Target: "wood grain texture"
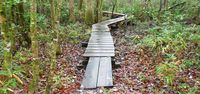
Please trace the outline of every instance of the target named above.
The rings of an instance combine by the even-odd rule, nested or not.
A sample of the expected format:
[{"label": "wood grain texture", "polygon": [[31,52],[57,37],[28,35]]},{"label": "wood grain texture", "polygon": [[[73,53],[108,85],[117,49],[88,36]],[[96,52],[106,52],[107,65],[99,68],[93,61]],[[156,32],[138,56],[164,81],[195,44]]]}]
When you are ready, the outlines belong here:
[{"label": "wood grain texture", "polygon": [[116,55],[112,52],[86,52],[88,53],[84,53],[83,56],[88,57],[95,57],[99,56],[100,57],[104,56],[108,56],[112,57]]},{"label": "wood grain texture", "polygon": [[114,43],[88,43],[88,45],[114,45]]},{"label": "wood grain texture", "polygon": [[[114,86],[113,85],[112,72],[112,68],[111,57],[115,56],[115,54],[114,49],[115,51],[113,39],[110,32],[109,33],[110,29],[108,26],[108,25],[116,23],[122,21],[126,19],[126,15],[122,14],[118,13],[120,14],[115,13],[115,15],[122,16],[122,17],[117,18],[108,20],[98,23],[92,25],[92,31],[91,36],[88,43],[85,53],[82,55],[86,57],[90,57],[89,59],[89,63],[88,63],[81,87],[86,88],[106,87]],[[110,12],[105,12],[105,14],[110,14]]]},{"label": "wood grain texture", "polygon": [[87,88],[96,88],[97,86],[98,73],[99,69],[100,57],[90,57],[89,59],[88,66],[87,64],[85,75],[82,82],[82,86],[80,87]]},{"label": "wood grain texture", "polygon": [[104,87],[108,87],[113,86],[112,73],[111,57],[90,57],[89,62],[86,69],[85,75],[82,82],[81,87],[84,88],[89,88]]},{"label": "wood grain texture", "polygon": [[102,87],[107,86],[105,87],[113,86],[112,73],[112,72],[111,57],[102,57],[100,58],[99,71],[98,76],[97,87]]},{"label": "wood grain texture", "polygon": [[[114,56],[114,43],[111,35],[110,32],[92,32],[91,36],[89,40],[88,45],[85,52],[83,56],[89,57],[92,56]],[[108,50],[103,50],[106,49]]]}]

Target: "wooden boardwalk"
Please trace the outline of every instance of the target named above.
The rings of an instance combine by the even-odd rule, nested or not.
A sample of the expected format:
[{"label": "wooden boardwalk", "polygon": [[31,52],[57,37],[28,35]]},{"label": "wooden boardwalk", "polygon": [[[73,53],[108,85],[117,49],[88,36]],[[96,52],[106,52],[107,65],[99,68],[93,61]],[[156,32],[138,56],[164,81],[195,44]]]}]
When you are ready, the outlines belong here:
[{"label": "wooden boardwalk", "polygon": [[[89,40],[88,45],[85,52],[83,56],[88,57],[89,57],[89,61],[87,66],[86,69],[85,75],[83,79],[81,87],[87,89],[101,87],[108,87],[113,86],[112,73],[112,68],[111,57],[114,57],[115,55],[115,51],[113,39],[110,32],[108,25],[116,23],[122,21],[126,19],[126,15],[122,14],[120,14],[114,13],[117,15],[121,16],[121,17],[104,21],[99,23],[95,24],[92,25],[92,31],[91,36]],[[109,14],[109,12],[105,12],[108,14]]]},{"label": "wooden boardwalk", "polygon": [[94,56],[114,56],[114,45],[113,40],[111,36],[110,32],[102,31],[103,32],[93,31],[90,38],[88,45],[85,52],[83,56],[89,56],[87,57]]}]

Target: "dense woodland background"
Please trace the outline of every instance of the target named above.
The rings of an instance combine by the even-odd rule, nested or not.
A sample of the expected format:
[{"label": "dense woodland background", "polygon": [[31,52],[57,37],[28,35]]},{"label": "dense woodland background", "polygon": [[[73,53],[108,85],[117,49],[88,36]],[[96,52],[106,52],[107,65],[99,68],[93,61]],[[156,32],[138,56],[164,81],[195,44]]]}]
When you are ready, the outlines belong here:
[{"label": "dense woodland background", "polygon": [[[200,0],[0,0],[0,73],[0,94],[7,94],[11,93],[20,94],[54,94],[83,93],[87,93],[91,94],[95,93],[116,94],[131,94],[147,94],[151,93],[158,94],[200,94]],[[105,88],[101,88],[94,90],[84,90],[80,89],[80,85],[84,72],[85,68],[79,68],[84,60],[82,56],[85,48],[81,48],[81,42],[87,42],[90,36],[92,24],[115,17],[113,16],[107,17],[102,15],[102,11],[108,11],[128,14],[128,20],[127,24],[122,22],[116,26],[111,26],[112,30],[112,34],[115,41],[116,52],[115,61],[116,63],[120,63],[121,67],[113,69],[113,77],[115,86],[109,89]]]}]

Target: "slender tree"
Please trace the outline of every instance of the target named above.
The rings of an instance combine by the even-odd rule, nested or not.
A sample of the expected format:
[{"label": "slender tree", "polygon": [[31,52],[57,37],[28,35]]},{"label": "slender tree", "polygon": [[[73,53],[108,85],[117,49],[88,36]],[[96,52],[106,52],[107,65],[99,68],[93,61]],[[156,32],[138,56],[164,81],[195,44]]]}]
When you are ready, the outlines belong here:
[{"label": "slender tree", "polygon": [[37,87],[37,85],[39,78],[39,68],[38,53],[38,48],[37,33],[37,19],[36,21],[37,9],[36,0],[30,0],[31,7],[30,8],[30,28],[31,42],[32,40],[31,48],[33,60],[32,65],[32,71],[33,77],[31,83],[29,87],[29,94],[33,94],[35,91]]},{"label": "slender tree", "polygon": [[87,4],[86,2],[87,5],[86,6],[85,19],[86,24],[90,25],[93,24],[94,20],[94,13],[93,4],[93,0],[87,0]]},{"label": "slender tree", "polygon": [[79,17],[79,20],[82,20],[83,18],[83,14],[82,10],[83,6],[83,0],[79,0],[78,9],[79,15],[78,19]]},{"label": "slender tree", "polygon": [[100,0],[96,0],[95,15],[95,22],[96,24],[99,20],[99,18],[100,14],[99,16],[100,10]]},{"label": "slender tree", "polygon": [[117,0],[112,0],[112,6],[113,4],[112,13],[111,19],[112,18],[115,16],[113,14],[115,10],[117,4]]},{"label": "slender tree", "polygon": [[59,55],[62,53],[60,45],[61,43],[61,38],[59,37],[60,33],[60,22],[61,10],[62,4],[62,0],[57,0],[57,6],[56,11],[57,9],[56,14],[56,20],[55,18],[56,22],[56,27],[57,37],[56,35],[58,42],[57,43],[56,54]]},{"label": "slender tree", "polygon": [[70,16],[69,17],[69,21],[74,22],[75,21],[74,8],[74,0],[69,0],[69,12]]},{"label": "slender tree", "polygon": [[51,49],[50,58],[51,62],[50,66],[50,70],[48,70],[48,74],[49,74],[47,78],[47,84],[46,89],[44,93],[45,94],[50,94],[51,86],[53,84],[53,80],[52,78],[54,75],[54,69],[56,62],[56,48],[57,38],[56,40],[57,32],[55,31],[56,29],[56,18],[55,13],[56,15],[55,10],[55,0],[50,0],[51,8],[50,6],[51,16],[51,23],[52,35],[54,35],[53,40],[50,45],[50,51]]},{"label": "slender tree", "polygon": [[60,44],[59,32],[60,22],[60,13],[61,15],[60,11],[61,13],[62,0],[56,0],[58,1],[52,0],[50,0],[51,6],[51,11],[52,25],[51,23],[52,28],[53,42],[52,40],[50,49],[51,51],[50,56],[51,60],[50,58],[51,61],[49,73],[47,80],[47,84],[46,89],[44,93],[45,94],[50,94],[51,92],[51,88],[53,84],[53,79],[56,66],[56,62],[58,61],[56,61],[58,50],[58,48],[60,52],[61,49],[59,48],[61,48],[59,44]]},{"label": "slender tree", "polygon": [[104,0],[100,0],[99,13],[99,22],[102,18],[102,12],[103,4]]},{"label": "slender tree", "polygon": [[9,68],[10,68],[12,60],[12,46],[13,42],[12,40],[13,34],[12,36],[13,32],[12,29],[8,28],[10,24],[8,23],[11,21],[7,20],[11,15],[11,6],[12,4],[7,5],[6,8],[2,8],[6,6],[3,6],[3,3],[7,2],[3,0],[1,0],[0,3],[0,19],[1,33],[3,37],[3,41],[4,53],[4,58],[3,69],[8,70],[10,72]]},{"label": "slender tree", "polygon": [[164,0],[160,0],[160,4],[159,11],[160,13],[162,11],[163,3],[162,5],[163,1]]},{"label": "slender tree", "polygon": [[[16,23],[19,27],[17,29],[18,31],[21,35],[19,42],[20,45],[26,47],[26,48],[30,48],[31,46],[31,39],[29,35],[28,37],[28,32],[26,31],[26,27],[29,27],[27,26],[29,25],[25,24],[25,20],[24,16],[25,12],[24,5],[24,1],[20,0],[20,3],[17,4],[15,10],[14,9],[15,13],[15,25]],[[24,40],[26,43],[27,44],[23,44]]]},{"label": "slender tree", "polygon": [[165,11],[168,7],[168,0],[160,0],[160,5],[159,12],[160,12],[164,9]]},{"label": "slender tree", "polygon": [[81,10],[82,10],[83,4],[83,0],[79,0],[79,4],[78,9]]},{"label": "slender tree", "polygon": [[164,8],[167,9],[168,7],[168,0],[164,0]]},{"label": "slender tree", "polygon": [[99,22],[101,20],[101,16],[102,10],[103,0],[96,0],[95,14],[95,18],[94,19],[95,23]]}]

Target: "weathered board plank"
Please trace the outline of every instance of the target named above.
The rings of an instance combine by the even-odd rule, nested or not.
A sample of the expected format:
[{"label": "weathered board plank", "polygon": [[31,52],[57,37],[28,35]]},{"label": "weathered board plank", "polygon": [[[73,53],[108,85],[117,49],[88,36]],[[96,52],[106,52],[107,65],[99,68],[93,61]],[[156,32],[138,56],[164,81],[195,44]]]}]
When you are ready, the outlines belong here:
[{"label": "weathered board plank", "polygon": [[96,26],[92,26],[92,28],[98,29],[96,28],[101,29],[108,29],[110,28],[104,25],[94,25]]},{"label": "weathered board plank", "polygon": [[89,52],[113,52],[114,54],[114,50],[112,49],[87,49],[86,53]]},{"label": "weathered board plank", "polygon": [[118,18],[112,19],[101,22],[99,23],[101,24],[108,25],[118,22],[125,20],[125,17],[120,17]]},{"label": "weathered board plank", "polygon": [[97,34],[93,34],[92,33],[91,38],[105,38],[103,37],[108,38],[112,38],[111,35],[112,34],[101,34],[95,33]]},{"label": "weathered board plank", "polygon": [[98,50],[114,50],[114,48],[85,48],[89,50],[95,50],[93,49]]},{"label": "weathered board plank", "polygon": [[113,39],[111,36],[110,38],[111,34],[110,36],[106,35],[108,36],[100,35],[92,35],[90,39],[90,40],[93,39]]},{"label": "weathered board plank", "polygon": [[93,31],[92,34],[110,34],[110,32],[103,31],[101,32],[97,31]]},{"label": "weathered board plank", "polygon": [[96,24],[92,25],[92,28],[110,28],[106,25],[103,25]]},{"label": "weathered board plank", "polygon": [[92,88],[101,87],[103,86],[108,87],[113,85],[112,74],[112,68],[111,61],[111,57],[90,57],[89,62],[86,69],[85,75],[82,82],[81,87],[84,88]]},{"label": "weathered board plank", "polygon": [[92,34],[103,34],[101,35],[105,34],[109,34],[108,35],[112,33],[105,31],[93,31]]},{"label": "weathered board plank", "polygon": [[114,40],[110,37],[105,37],[107,38],[101,37],[91,37],[89,41],[90,43],[90,40]]},{"label": "weathered board plank", "polygon": [[102,38],[103,37],[107,37],[112,38],[110,34],[101,34],[95,33],[97,34],[92,34],[91,37],[98,37]]},{"label": "weathered board plank", "polygon": [[114,53],[114,50],[98,50],[94,49],[96,50],[86,50],[85,54],[86,53]]},{"label": "weathered board plank", "polygon": [[105,87],[113,86],[112,73],[112,72],[111,57],[102,57],[100,58],[99,71],[98,76],[97,87],[102,87],[107,86]]},{"label": "weathered board plank", "polygon": [[115,48],[113,47],[103,47],[105,48],[101,47],[90,47],[86,49],[96,49],[97,50],[102,49],[102,50],[106,49],[110,49],[115,50]]},{"label": "weathered board plank", "polygon": [[92,28],[92,31],[109,31],[111,29],[107,28]]},{"label": "weathered board plank", "polygon": [[91,40],[114,40],[112,38],[108,37],[100,37],[102,38],[96,37],[92,37],[89,39],[89,43]]},{"label": "weathered board plank", "polygon": [[94,47],[92,48],[88,48],[88,50],[92,49],[99,50],[109,49],[110,51],[110,49],[115,50],[115,48],[113,47],[101,48],[103,47]]},{"label": "weathered board plank", "polygon": [[102,37],[97,36],[95,37],[91,37],[89,40],[89,42],[93,40],[107,40],[110,41],[108,40],[112,41],[114,40],[110,37],[105,37],[105,39],[102,35]]},{"label": "weathered board plank", "polygon": [[83,54],[83,56],[88,57],[93,57],[100,56],[98,57],[104,56],[108,56],[112,57],[116,55],[112,52],[97,52],[91,53],[93,52],[88,52],[87,54],[87,52]]},{"label": "weathered board plank", "polygon": [[98,39],[94,40],[90,40],[89,43],[113,43],[113,40],[111,39]]},{"label": "weathered board plank", "polygon": [[89,59],[88,66],[87,64],[85,75],[82,82],[82,86],[80,87],[87,88],[96,88],[97,86],[98,73],[100,60],[100,57],[90,57]]},{"label": "weathered board plank", "polygon": [[113,48],[115,46],[113,45],[100,45],[96,44],[98,45],[88,45],[87,49],[88,48]]},{"label": "weathered board plank", "polygon": [[103,34],[97,33],[92,33],[91,36],[95,36],[94,35],[101,37],[103,36],[104,37],[111,37],[111,34],[107,33],[101,33]]},{"label": "weathered board plank", "polygon": [[88,45],[114,45],[114,43],[88,43]]},{"label": "weathered board plank", "polygon": [[[106,43],[108,44],[101,45],[100,43],[98,44],[88,44],[88,47],[114,47],[114,45],[110,44],[114,42],[100,42],[102,43]],[[93,43],[98,43],[96,42],[90,42]]]},{"label": "weathered board plank", "polygon": [[104,38],[108,39],[112,39],[111,35],[92,35],[90,39],[106,39]]},{"label": "weathered board plank", "polygon": [[102,37],[100,38],[105,37],[111,37],[112,38],[110,34],[101,34],[95,33],[97,34],[92,34],[91,37]]},{"label": "weathered board plank", "polygon": [[91,40],[88,42],[93,43],[93,42],[96,43],[113,43],[113,41],[111,40],[102,39],[100,40],[96,39],[98,40]]},{"label": "weathered board plank", "polygon": [[[114,46],[112,45],[90,45],[86,48],[90,49],[100,48],[105,49],[114,49]],[[87,50],[88,49],[86,49],[86,50]]]}]

